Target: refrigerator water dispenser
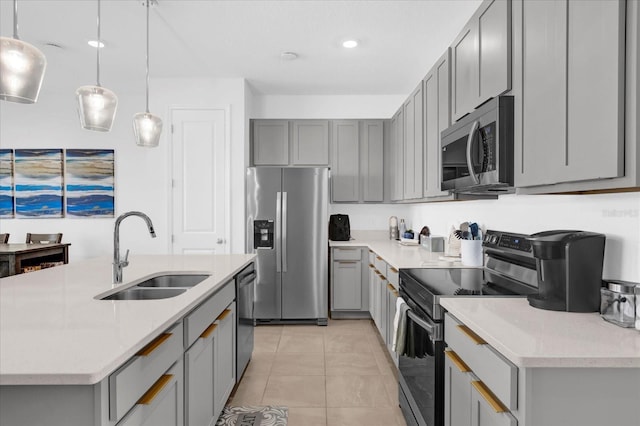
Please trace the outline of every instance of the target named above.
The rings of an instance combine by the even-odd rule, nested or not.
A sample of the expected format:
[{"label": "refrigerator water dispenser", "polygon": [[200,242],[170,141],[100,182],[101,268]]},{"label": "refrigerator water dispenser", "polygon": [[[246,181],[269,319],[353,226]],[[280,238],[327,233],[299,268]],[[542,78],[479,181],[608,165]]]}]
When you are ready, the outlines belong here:
[{"label": "refrigerator water dispenser", "polygon": [[274,249],[274,220],[254,220],[254,249]]}]

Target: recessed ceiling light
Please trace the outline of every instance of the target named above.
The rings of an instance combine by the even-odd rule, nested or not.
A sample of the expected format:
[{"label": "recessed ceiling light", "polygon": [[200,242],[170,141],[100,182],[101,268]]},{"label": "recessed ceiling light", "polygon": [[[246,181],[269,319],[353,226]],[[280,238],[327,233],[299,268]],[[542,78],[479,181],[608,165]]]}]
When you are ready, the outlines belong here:
[{"label": "recessed ceiling light", "polygon": [[342,43],[343,47],[351,49],[352,48],[354,48],[358,46],[358,41],[356,40],[347,40]]},{"label": "recessed ceiling light", "polygon": [[282,52],[281,55],[281,59],[286,60],[294,60],[298,58],[298,55],[294,52]]},{"label": "recessed ceiling light", "polygon": [[105,46],[103,42],[95,40],[89,40],[88,43],[89,46],[96,48],[104,48]]}]

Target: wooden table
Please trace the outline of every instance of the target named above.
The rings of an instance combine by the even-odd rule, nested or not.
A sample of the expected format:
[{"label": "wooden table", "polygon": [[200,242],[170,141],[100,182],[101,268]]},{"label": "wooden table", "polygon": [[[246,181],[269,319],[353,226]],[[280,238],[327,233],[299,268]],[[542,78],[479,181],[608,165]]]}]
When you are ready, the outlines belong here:
[{"label": "wooden table", "polygon": [[0,244],[0,277],[5,277],[25,272],[24,268],[35,270],[43,266],[47,267],[53,263],[68,264],[68,248],[71,243],[36,243],[30,244],[22,243],[20,244]]}]

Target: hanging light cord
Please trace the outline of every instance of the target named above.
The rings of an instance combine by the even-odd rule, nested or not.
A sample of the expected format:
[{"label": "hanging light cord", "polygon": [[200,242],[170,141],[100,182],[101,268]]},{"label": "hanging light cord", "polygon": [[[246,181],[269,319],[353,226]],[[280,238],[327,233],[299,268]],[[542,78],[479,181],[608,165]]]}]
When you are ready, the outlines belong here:
[{"label": "hanging light cord", "polygon": [[18,7],[17,4],[17,0],[14,0],[13,3],[14,3],[13,18],[14,23],[13,28],[13,37],[14,39],[19,40],[18,31],[18,15],[17,11]]},{"label": "hanging light cord", "polygon": [[100,58],[101,42],[100,21],[101,15],[100,0],[98,0],[97,29],[97,48],[96,46],[97,54],[97,83],[96,85],[100,87]]},{"label": "hanging light cord", "polygon": [[146,62],[146,113],[149,113],[149,8],[151,0],[147,0],[146,3]]}]

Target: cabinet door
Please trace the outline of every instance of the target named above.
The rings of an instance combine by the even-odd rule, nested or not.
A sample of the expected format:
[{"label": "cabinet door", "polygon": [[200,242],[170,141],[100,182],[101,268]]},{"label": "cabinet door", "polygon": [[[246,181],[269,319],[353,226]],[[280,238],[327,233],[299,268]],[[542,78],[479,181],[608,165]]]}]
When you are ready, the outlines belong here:
[{"label": "cabinet door", "polygon": [[498,408],[499,402],[495,402],[491,394],[486,392],[486,390],[480,391],[482,382],[475,380],[471,380],[471,394],[470,398],[471,406],[471,426],[517,426],[517,419],[507,410],[503,408]]},{"label": "cabinet door", "polygon": [[253,123],[252,146],[253,154],[253,164],[257,166],[262,165],[280,165],[284,166],[289,164],[289,126],[288,121],[282,120],[255,120]]},{"label": "cabinet door", "polygon": [[397,368],[398,364],[398,357],[397,353],[393,349],[393,345],[394,341],[393,339],[395,332],[394,321],[396,313],[396,301],[398,296],[395,290],[389,289],[387,292],[387,348],[394,363]]},{"label": "cabinet door", "polygon": [[333,261],[333,287],[332,308],[336,310],[360,310],[362,306],[362,301],[361,297],[362,291],[362,275],[361,271],[362,265],[361,261],[343,261]]},{"label": "cabinet door", "polygon": [[214,378],[214,413],[216,417],[220,415],[235,385],[236,359],[236,316],[235,301],[217,318],[218,327],[215,331],[216,335],[214,342],[215,351]]},{"label": "cabinet door", "polygon": [[387,285],[388,281],[384,275],[379,275],[377,291],[378,294],[377,299],[378,304],[379,318],[378,329],[383,341],[386,342],[387,340]]},{"label": "cabinet door", "polygon": [[291,161],[292,165],[325,166],[329,166],[329,122],[325,120],[302,120],[302,121],[292,121],[292,153],[293,157]]},{"label": "cabinet door", "polygon": [[465,365],[455,353],[451,351],[446,351],[445,354],[445,419],[444,426],[470,426],[471,422],[471,379],[469,367]]},{"label": "cabinet door", "polygon": [[478,97],[474,107],[479,105],[491,98],[511,89],[511,0],[491,0],[482,4],[479,11],[478,22],[478,47],[479,79]]},{"label": "cabinet door", "polygon": [[362,195],[362,201],[369,202],[380,202],[384,201],[383,188],[383,180],[384,176],[383,169],[383,153],[384,149],[383,142],[383,121],[377,120],[375,121],[362,121],[362,128],[361,159]]},{"label": "cabinet door", "polygon": [[359,129],[358,122],[353,120],[335,121],[332,124],[332,167],[331,174],[332,196],[332,201],[337,202],[354,202],[359,200],[360,194],[360,190],[359,180],[360,176],[359,161]]},{"label": "cabinet door", "polygon": [[369,287],[369,310],[372,320],[376,321],[376,309],[377,308],[376,301],[376,296],[375,285],[377,276],[375,268],[373,264],[369,264],[369,279],[368,283]]},{"label": "cabinet door", "polygon": [[391,147],[392,159],[391,164],[392,166],[391,179],[392,184],[391,201],[399,201],[403,199],[404,195],[404,117],[403,106],[400,109],[392,119],[392,135],[393,135]]},{"label": "cabinet door", "polygon": [[209,425],[216,415],[214,411],[214,366],[215,362],[214,345],[215,335],[213,323],[185,353],[184,357],[186,382],[185,387],[185,418],[186,426]]},{"label": "cabinet door", "polygon": [[181,359],[160,378],[138,402],[117,426],[182,426],[184,422],[183,402],[184,398],[183,391],[183,365]]},{"label": "cabinet door", "polygon": [[478,58],[477,25],[473,17],[451,45],[452,59],[452,108],[454,121],[459,119],[463,116],[472,111],[479,96],[478,89]]},{"label": "cabinet door", "polygon": [[423,194],[422,186],[423,180],[423,91],[421,82],[411,95],[404,105],[404,122],[405,126],[404,151],[404,199],[412,199],[421,198]]}]

